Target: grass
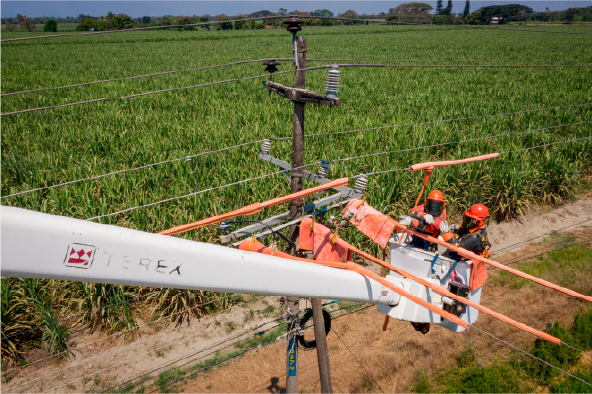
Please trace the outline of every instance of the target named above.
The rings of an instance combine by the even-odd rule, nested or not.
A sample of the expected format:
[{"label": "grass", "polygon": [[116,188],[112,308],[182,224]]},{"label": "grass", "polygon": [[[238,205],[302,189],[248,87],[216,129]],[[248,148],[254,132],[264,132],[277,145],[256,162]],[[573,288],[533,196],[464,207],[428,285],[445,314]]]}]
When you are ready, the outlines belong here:
[{"label": "grass", "polygon": [[[1,189],[2,195],[252,141],[291,135],[292,104],[262,89],[260,80],[256,80],[39,112],[2,118]],[[589,102],[592,88],[592,71],[585,68],[454,68],[342,68],[339,108],[307,106],[305,133],[328,132],[483,115]],[[261,58],[291,56],[290,37],[285,31],[197,31],[134,32],[3,43],[1,89],[3,93]],[[465,29],[433,26],[358,26],[304,27],[309,58],[341,58],[497,61],[514,63],[549,62],[591,63],[592,49],[587,36]],[[516,115],[321,137],[306,138],[305,162],[346,157],[584,121],[592,118],[591,106]],[[193,192],[193,178],[189,164],[181,161],[126,174],[1,200],[3,204],[80,219]],[[430,186],[444,191],[450,206],[590,168],[592,143],[588,140],[502,156],[495,160],[439,169],[432,175]],[[263,65],[251,64],[6,97],[1,102],[2,112],[104,97],[110,97],[262,74]],[[408,166],[416,162],[463,158],[480,154],[505,151],[592,135],[591,125],[580,125],[527,134],[347,161],[343,167],[343,176]],[[269,173],[278,169],[255,159],[260,146],[253,145],[195,159],[199,186],[203,189]],[[89,309],[147,291],[108,285],[68,284],[53,281],[47,295],[58,316]],[[100,220],[106,223],[152,232],[204,218],[196,196]],[[536,204],[556,205],[572,197],[575,190],[583,185],[581,176],[575,175],[489,200],[488,204],[496,218],[508,218]],[[411,206],[419,191],[423,174],[401,172],[370,177],[367,198],[374,207],[396,217]],[[288,193],[288,183],[280,176],[206,193],[204,202],[213,215]],[[180,311],[195,300],[215,298],[211,293],[172,291],[149,300],[155,317]],[[91,329],[115,330],[136,325],[134,305],[92,315],[84,323]],[[2,334],[38,325],[40,318],[31,304],[2,308]],[[218,228],[214,225],[181,235],[192,240],[217,242]],[[41,337],[32,336],[3,347],[3,355],[18,357],[27,341],[41,341]],[[307,72],[307,88],[323,92],[325,71]],[[290,142],[275,141],[270,154],[290,162]],[[376,247],[360,234],[345,234],[346,240],[368,250]],[[40,32],[2,32],[2,39],[45,34]],[[250,218],[255,220],[278,213],[287,207],[276,207]],[[588,26],[561,26],[556,30],[590,32]],[[13,286],[4,291],[3,279],[2,301],[15,299]],[[273,80],[288,84],[294,83],[291,74],[278,76]],[[339,177],[342,168],[334,164],[329,177]],[[291,62],[282,62],[280,70],[290,70]],[[192,316],[184,314],[175,318],[184,321]],[[273,315],[275,307],[261,313]],[[68,294],[75,305],[63,299]]]}]

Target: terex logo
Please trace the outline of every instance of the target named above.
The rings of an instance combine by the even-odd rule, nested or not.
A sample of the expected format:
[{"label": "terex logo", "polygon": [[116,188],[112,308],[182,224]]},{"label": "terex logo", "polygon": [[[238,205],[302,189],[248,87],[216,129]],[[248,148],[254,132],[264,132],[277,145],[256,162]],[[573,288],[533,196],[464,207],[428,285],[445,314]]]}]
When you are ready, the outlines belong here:
[{"label": "terex logo", "polygon": [[87,269],[91,267],[94,257],[96,248],[95,246],[80,244],[70,244],[68,248],[66,257],[64,261],[64,264],[69,267],[83,268]]}]

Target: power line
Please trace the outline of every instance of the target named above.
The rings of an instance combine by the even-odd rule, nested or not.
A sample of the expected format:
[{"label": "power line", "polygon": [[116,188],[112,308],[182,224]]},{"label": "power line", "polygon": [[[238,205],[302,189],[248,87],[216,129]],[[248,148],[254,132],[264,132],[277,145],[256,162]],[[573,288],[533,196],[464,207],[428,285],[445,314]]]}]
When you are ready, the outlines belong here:
[{"label": "power line", "polygon": [[[228,358],[220,362],[207,367],[201,369],[189,375],[187,375],[176,380],[168,383],[150,392],[153,393],[166,387],[174,384],[179,382],[179,381],[187,379],[198,374],[203,371],[221,364],[225,362],[241,356],[249,351],[257,349],[271,342],[278,340],[284,336],[285,336],[291,333],[287,332],[276,338],[261,344],[256,347],[251,348],[244,351],[234,356]],[[372,305],[346,314],[344,314],[331,319],[332,320],[354,313],[356,313],[369,307],[374,306]],[[343,307],[338,310],[344,309]],[[332,313],[337,311],[332,311]]]},{"label": "power line", "polygon": [[[110,97],[87,100],[79,102],[27,109],[0,114],[0,116],[5,116],[14,115],[42,110],[67,107],[91,103],[101,102],[118,99],[127,99],[168,92],[191,89],[233,82],[269,77],[269,74],[255,76],[231,79],[184,87],[172,88],[149,92],[117,97]],[[336,64],[340,67],[379,67],[416,68],[538,68],[543,67],[547,68],[566,67],[592,67],[592,65],[583,64],[567,65],[563,64],[559,65],[505,65],[491,64],[463,65],[423,64],[419,65],[411,64]],[[302,71],[330,68],[333,65],[326,65],[322,66],[318,66],[297,70]],[[296,70],[291,70],[274,73],[277,75],[296,72]]]},{"label": "power line", "polygon": [[483,26],[461,25],[455,25],[458,27],[463,27],[479,29],[496,30],[507,30],[527,32],[553,33],[562,34],[588,35],[592,35],[592,33],[578,32],[555,31],[537,30],[536,30],[509,28],[487,27]]},{"label": "power line", "polygon": [[552,181],[567,178],[574,175],[583,173],[589,170],[582,170],[580,171],[574,172],[566,175],[549,179],[526,186],[499,193],[495,195],[488,196],[468,203],[462,204],[458,204],[454,206],[447,208],[447,210],[451,210],[455,208],[462,207],[466,207],[475,203],[487,200],[492,198],[496,198],[502,195],[509,194],[516,191],[532,188]]},{"label": "power line", "polygon": [[491,337],[492,338],[497,340],[509,346],[514,349],[527,355],[532,358],[537,360],[543,363],[552,368],[556,369],[565,374],[573,378],[578,380],[587,385],[592,387],[592,384],[589,383],[567,372],[560,368],[553,365],[542,359],[535,356],[530,353],[515,346],[485,331],[478,328],[471,324],[471,328],[472,328]]},{"label": "power line", "polygon": [[[184,327],[182,325],[178,325],[169,330],[164,330],[146,338],[136,341],[121,347],[117,347],[93,357],[85,359],[75,364],[63,368],[17,385],[9,387],[8,389],[19,387],[58,373],[64,370],[69,369],[87,362],[93,360],[103,357],[109,354],[131,346],[134,346],[146,340],[151,339],[162,334],[171,332]],[[263,296],[250,300],[244,303],[235,305],[222,311],[216,312],[198,319],[198,321],[227,311],[238,305],[243,305],[255,301]],[[178,312],[181,313],[193,309],[196,307],[189,308],[184,311]],[[99,341],[99,340],[85,344],[84,346]],[[260,310],[267,308],[272,305],[268,305]],[[189,320],[185,325],[190,326]],[[142,325],[154,323],[155,322],[149,322]],[[101,341],[107,338],[102,338]],[[114,334],[108,337],[116,335]],[[84,347],[82,346],[78,348]]]},{"label": "power line", "polygon": [[[100,34],[119,33],[126,32],[147,30],[166,29],[180,27],[184,28],[185,27],[206,26],[218,24],[262,20],[266,20],[282,18],[287,18],[284,16],[266,16],[268,17],[263,17],[240,19],[221,21],[208,22],[179,25],[170,25],[156,26],[118,30],[105,31],[85,33],[67,34],[51,35],[27,37],[0,40],[0,42],[7,42],[28,40],[37,39],[52,38],[70,36],[76,36]],[[384,24],[407,25],[434,26],[420,23],[397,22],[365,19],[354,19],[339,17],[330,17],[312,16],[308,15],[306,19],[323,19],[349,21],[357,22],[358,21]]]},{"label": "power line", "polygon": [[[195,336],[218,327],[214,326],[206,330],[201,330],[191,335],[180,338],[180,339],[169,342],[162,346],[139,354],[133,357],[129,357],[122,361],[114,365],[102,369],[85,376],[74,379],[64,384],[49,389],[44,391],[45,392],[59,388],[89,376],[91,376],[103,371],[128,362],[141,356],[154,352],[163,348]],[[87,361],[101,357],[116,350],[120,350],[128,346],[134,345],[139,343],[144,340],[140,340],[120,348],[115,349],[93,358],[84,360],[76,365],[82,364]],[[52,375],[65,369],[71,368],[73,366],[70,366],[57,371],[15,386],[11,386],[9,389],[27,384],[44,377]],[[151,338],[164,333],[174,331],[183,327],[184,326],[177,326],[170,330],[161,332],[145,339]],[[272,304],[260,309],[262,310],[276,304]],[[189,322],[185,324],[188,326]],[[236,319],[235,321],[240,319]]]},{"label": "power line", "polygon": [[507,133],[490,136],[483,137],[460,141],[451,141],[443,143],[405,149],[399,150],[387,151],[363,155],[351,157],[343,159],[335,159],[331,161],[347,161],[356,159],[388,154],[405,152],[424,149],[441,146],[471,142],[489,139],[506,136],[515,135],[525,134],[534,132],[539,131],[546,130],[563,127],[570,126],[592,123],[592,121],[585,121],[576,123],[559,125],[536,129],[519,132],[511,133]]},{"label": "power line", "polygon": [[[17,367],[1,372],[2,375],[11,371],[28,367],[33,364],[49,359],[57,357],[63,354],[78,350],[91,344],[105,340],[114,336],[120,335],[132,331],[137,330],[146,325],[150,325],[173,316],[190,311],[196,308],[210,304],[225,298],[225,296],[223,296],[210,301],[206,303],[198,304],[184,310],[164,316],[156,320],[147,322],[126,330],[118,331],[106,337],[95,340],[69,349],[44,358],[32,361],[23,366]],[[199,320],[219,314],[231,309],[235,306],[231,306],[230,308],[208,315],[197,318]],[[249,303],[263,297],[263,296],[248,301]]]},{"label": "power line", "polygon": [[[235,182],[224,185],[202,190],[198,192],[194,192],[184,195],[176,197],[173,197],[155,202],[122,210],[107,214],[97,216],[86,219],[88,221],[110,216],[116,215],[122,213],[134,210],[148,207],[161,204],[167,202],[200,194],[210,191],[224,188],[248,182],[255,180],[266,178],[271,176],[281,174],[285,172],[286,170],[279,171],[257,177],[249,178]],[[305,168],[313,165],[320,164],[320,161],[308,164],[301,167],[293,167],[292,170],[301,168]]]},{"label": "power line", "polygon": [[[539,148],[558,144],[574,142],[578,141],[592,138],[592,136],[585,137],[571,140],[564,141],[560,141],[552,143],[541,145],[531,147],[512,151],[508,151],[499,153],[500,155],[509,153],[520,152]],[[367,176],[400,171],[409,170],[411,167],[406,167],[404,168],[387,170],[361,174],[351,177],[352,178],[358,178],[362,176]]]},{"label": "power line", "polygon": [[[54,185],[37,188],[11,194],[0,197],[1,198],[6,198],[38,191],[50,189],[64,186],[74,184],[79,182],[97,179],[126,172],[139,170],[155,166],[184,160],[186,159],[224,151],[254,144],[263,142],[265,140],[259,140],[244,143],[216,150],[204,152],[198,154],[187,156],[182,158],[172,159],[127,169],[120,170],[100,175],[78,179]],[[505,113],[485,115],[481,115],[472,117],[458,118],[427,122],[406,124],[392,125],[366,129],[362,129],[329,133],[306,134],[305,137],[309,137],[336,134],[350,133],[354,132],[369,131],[391,128],[417,126],[466,120],[513,115],[527,113],[556,109],[561,109],[585,106],[590,106],[592,103],[586,103],[563,106],[559,106]],[[270,139],[273,141],[291,139],[291,137],[282,137]]]},{"label": "power line", "polygon": [[355,360],[366,373],[378,387],[381,391],[382,393],[386,393],[374,378],[363,365],[356,357],[354,354],[345,343],[341,338],[337,332],[337,331],[333,330],[339,340],[352,356]]},{"label": "power line", "polygon": [[152,292],[147,294],[134,297],[123,301],[118,303],[112,304],[99,308],[90,311],[77,314],[61,320],[43,325],[27,330],[21,331],[17,333],[1,338],[1,341],[8,339],[21,334],[31,332],[51,325],[55,325],[71,319],[89,314],[106,309],[111,307],[116,306],[123,304],[128,303],[135,300],[146,297],[150,295],[161,293],[171,289],[163,289],[159,291]]},{"label": "power line", "polygon": [[505,251],[508,249],[514,248],[518,245],[528,243],[536,239],[546,236],[556,234],[560,234],[559,232],[568,228],[580,225],[587,222],[592,221],[592,219],[587,219],[587,220],[573,224],[551,232],[532,238],[528,240],[519,242],[498,250],[492,251],[492,253],[498,253],[501,251]]},{"label": "power line", "polygon": [[[131,80],[170,74],[202,70],[243,64],[254,63],[272,60],[283,61],[290,61],[294,59],[290,58],[270,57],[263,59],[241,61],[216,65],[206,66],[195,68],[168,71],[128,77],[117,78],[60,86],[34,89],[0,94],[1,97],[24,94],[43,91],[54,90],[84,86],[103,83]],[[494,61],[472,60],[383,60],[334,59],[307,59],[307,62],[319,61],[340,62],[434,62],[438,63],[451,62],[459,63],[466,62],[499,63],[507,63],[510,61]],[[550,63],[555,60],[546,60],[538,61],[534,60],[528,62]],[[581,60],[565,60],[563,62],[577,62]]]},{"label": "power line", "polygon": [[507,113],[475,116],[451,119],[427,122],[403,124],[377,127],[372,128],[335,132],[309,134],[305,134],[305,137],[332,135],[357,132],[362,132],[392,128],[416,126],[429,125],[457,121],[477,119],[512,115],[535,112],[556,109],[562,109],[575,107],[588,106],[592,105],[592,103],[586,103],[582,104],[578,104],[566,106],[549,107],[545,108],[530,110],[526,110]]}]

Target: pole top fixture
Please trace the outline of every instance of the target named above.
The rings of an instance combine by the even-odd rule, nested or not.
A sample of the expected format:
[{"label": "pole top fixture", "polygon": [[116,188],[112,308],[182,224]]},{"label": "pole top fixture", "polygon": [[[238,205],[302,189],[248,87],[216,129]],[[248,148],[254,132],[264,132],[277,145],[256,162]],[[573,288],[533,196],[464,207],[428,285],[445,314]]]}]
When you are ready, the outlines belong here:
[{"label": "pole top fixture", "polygon": [[265,71],[272,73],[279,71],[277,68],[280,64],[281,63],[273,60],[271,60],[262,63],[265,67],[266,65]]},{"label": "pole top fixture", "polygon": [[288,25],[287,30],[292,33],[295,34],[303,29],[299,26],[306,21],[299,18],[295,15],[291,15],[288,19],[284,20],[284,22],[283,23]]}]

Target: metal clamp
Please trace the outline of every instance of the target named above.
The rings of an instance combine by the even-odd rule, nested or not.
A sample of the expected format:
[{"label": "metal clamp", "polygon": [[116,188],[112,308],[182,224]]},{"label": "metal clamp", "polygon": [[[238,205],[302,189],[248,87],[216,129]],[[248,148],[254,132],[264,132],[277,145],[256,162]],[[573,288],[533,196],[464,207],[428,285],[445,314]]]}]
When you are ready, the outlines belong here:
[{"label": "metal clamp", "polygon": [[300,197],[302,198],[298,198],[291,201],[289,202],[293,205],[300,206],[304,206],[305,204],[304,198]]}]

